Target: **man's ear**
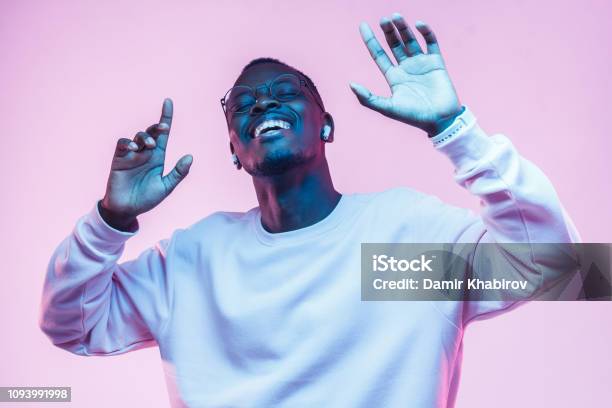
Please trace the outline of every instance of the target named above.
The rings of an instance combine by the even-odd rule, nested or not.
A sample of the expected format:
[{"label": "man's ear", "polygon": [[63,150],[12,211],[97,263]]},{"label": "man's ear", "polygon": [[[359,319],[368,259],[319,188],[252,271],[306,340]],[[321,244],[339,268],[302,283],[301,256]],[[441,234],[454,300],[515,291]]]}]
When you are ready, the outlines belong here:
[{"label": "man's ear", "polygon": [[334,122],[333,118],[331,114],[325,111],[324,115],[323,126],[321,131],[323,136],[324,132],[326,132],[326,137],[324,140],[329,143],[333,142],[334,138]]}]

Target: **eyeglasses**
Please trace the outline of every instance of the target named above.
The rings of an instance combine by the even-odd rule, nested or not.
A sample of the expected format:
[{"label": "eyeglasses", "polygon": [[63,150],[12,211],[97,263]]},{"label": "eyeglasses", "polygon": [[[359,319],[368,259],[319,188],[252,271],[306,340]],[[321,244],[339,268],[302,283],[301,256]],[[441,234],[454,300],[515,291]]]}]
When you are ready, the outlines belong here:
[{"label": "eyeglasses", "polygon": [[315,101],[322,110],[325,111],[324,107],[310,88],[305,80],[300,78],[294,74],[281,74],[272,81],[269,85],[263,84],[255,88],[244,85],[235,86],[228,90],[225,95],[220,101],[225,115],[229,113],[244,113],[249,111],[257,102],[257,93],[260,88],[266,88],[270,97],[276,100],[284,102],[293,100],[303,94],[302,86],[307,88],[311,93]]}]

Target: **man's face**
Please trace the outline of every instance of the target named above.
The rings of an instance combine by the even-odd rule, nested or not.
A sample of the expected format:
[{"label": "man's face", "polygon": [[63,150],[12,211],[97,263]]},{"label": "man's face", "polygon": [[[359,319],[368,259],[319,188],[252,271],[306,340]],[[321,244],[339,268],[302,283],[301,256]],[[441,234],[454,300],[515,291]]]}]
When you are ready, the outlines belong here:
[{"label": "man's face", "polygon": [[[325,115],[309,90],[302,86],[300,95],[290,101],[280,101],[271,97],[267,86],[281,74],[295,74],[301,79],[304,78],[291,69],[275,63],[263,63],[251,67],[238,78],[235,85],[245,85],[257,89],[258,100],[248,111],[241,113],[227,112],[230,142],[244,169],[251,175],[279,175],[295,167],[315,162],[324,155],[323,144],[320,137],[323,125],[327,124]],[[259,132],[257,128],[269,120],[277,121],[274,130]]]}]

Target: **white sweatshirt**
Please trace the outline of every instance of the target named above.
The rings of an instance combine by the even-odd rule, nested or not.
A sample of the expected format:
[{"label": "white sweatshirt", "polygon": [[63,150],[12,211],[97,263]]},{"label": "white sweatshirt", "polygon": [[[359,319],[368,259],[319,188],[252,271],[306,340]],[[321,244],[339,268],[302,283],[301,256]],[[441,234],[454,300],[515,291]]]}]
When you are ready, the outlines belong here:
[{"label": "white sweatshirt", "polygon": [[[44,287],[40,326],[56,346],[80,355],[111,355],[158,345],[173,407],[453,407],[456,395],[461,364],[463,332],[468,321],[493,315],[513,305],[493,302],[361,302],[360,249],[361,242],[501,242],[571,242],[576,235],[550,183],[538,168],[519,156],[508,139],[500,134],[488,138],[473,120],[451,131],[435,148],[446,154],[456,166],[455,180],[483,202],[481,217],[405,187],[379,193],[343,195],[335,209],[323,220],[303,229],[273,234],[262,228],[259,207],[244,213],[217,212],[163,240],[130,262],[116,263],[132,233],[118,231],[105,224],[96,208],[79,220],[72,234],[61,243],[50,262]],[[534,264],[546,264],[548,254],[534,254]]]}]

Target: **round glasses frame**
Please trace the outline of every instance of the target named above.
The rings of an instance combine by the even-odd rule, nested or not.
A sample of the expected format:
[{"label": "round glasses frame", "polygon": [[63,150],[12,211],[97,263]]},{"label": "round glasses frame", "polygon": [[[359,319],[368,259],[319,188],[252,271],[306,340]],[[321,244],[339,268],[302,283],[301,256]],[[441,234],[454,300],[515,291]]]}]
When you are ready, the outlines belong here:
[{"label": "round glasses frame", "polygon": [[[227,101],[228,97],[234,89],[239,88],[243,89],[246,88],[251,92],[254,97],[255,102],[246,109],[238,111],[234,111],[231,113],[246,113],[256,104],[258,99],[257,94],[257,90],[263,87],[267,88],[267,94],[272,98],[281,101],[289,101],[294,99],[303,94],[302,87],[308,88],[313,98],[322,111],[325,112],[322,102],[319,101],[315,94],[306,81],[295,74],[281,74],[275,78],[268,84],[262,84],[254,88],[246,85],[240,85],[230,88],[220,100],[222,108],[226,117],[228,112]],[[286,78],[294,78],[300,85],[300,93],[297,94],[289,98],[279,98],[272,93],[272,87],[279,79]]]}]

